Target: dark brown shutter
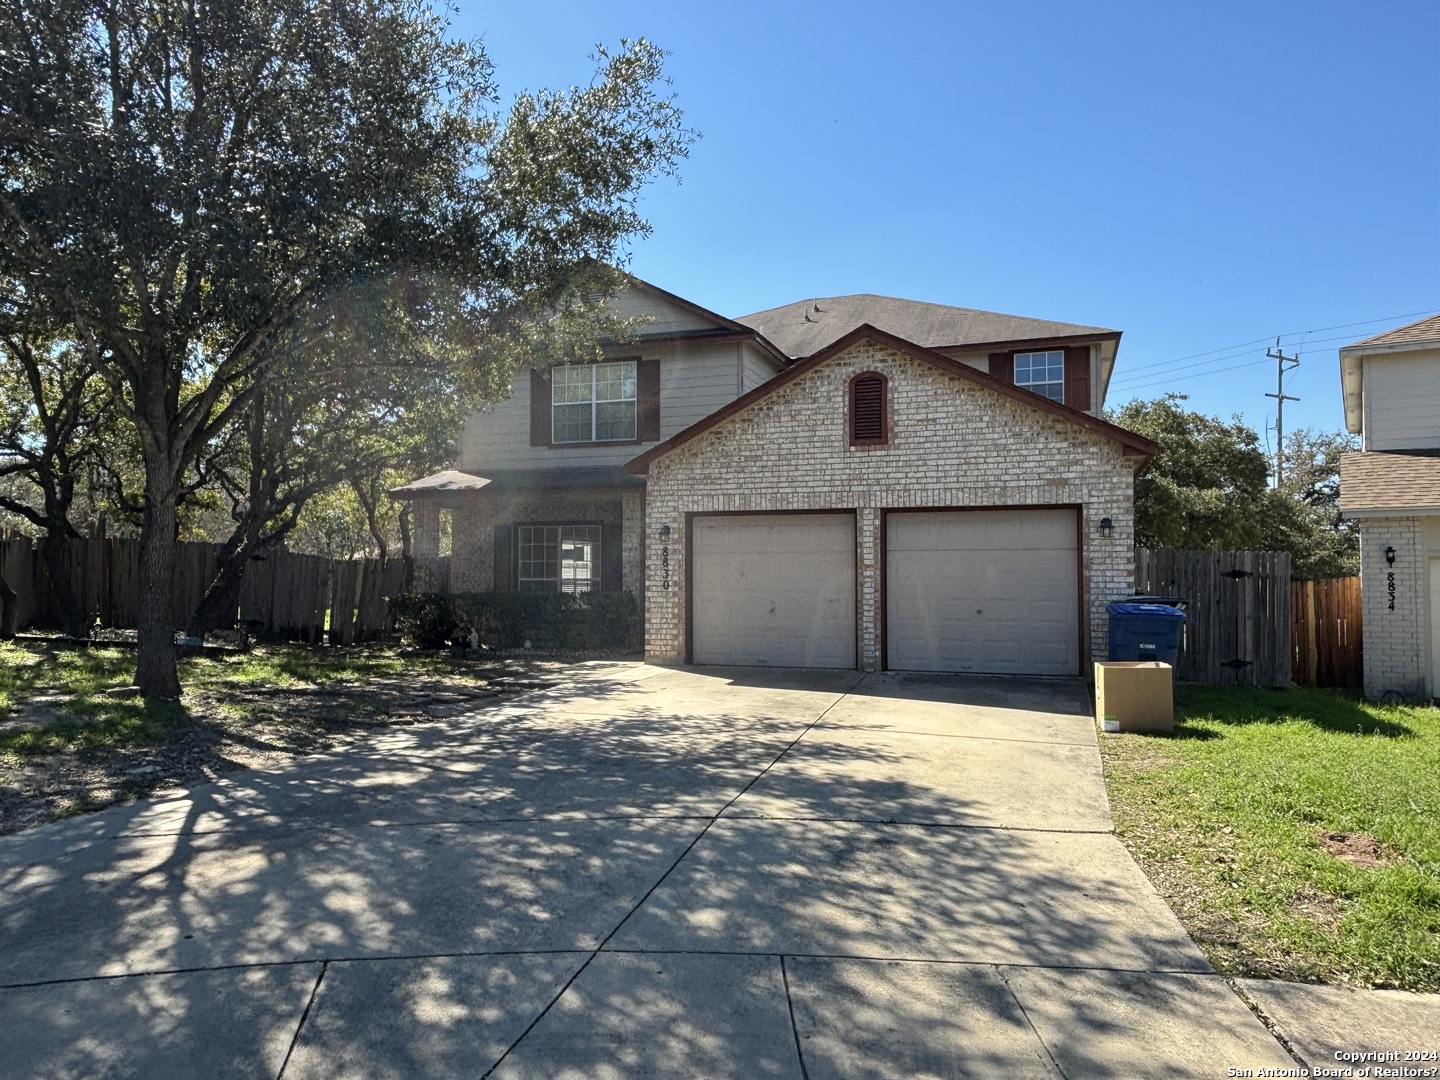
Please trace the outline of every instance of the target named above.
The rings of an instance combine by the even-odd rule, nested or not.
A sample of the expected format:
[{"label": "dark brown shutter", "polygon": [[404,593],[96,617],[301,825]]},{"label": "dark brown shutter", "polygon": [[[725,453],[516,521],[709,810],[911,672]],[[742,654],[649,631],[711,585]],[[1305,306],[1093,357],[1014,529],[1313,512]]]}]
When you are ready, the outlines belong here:
[{"label": "dark brown shutter", "polygon": [[660,440],[660,360],[638,360],[637,365],[638,399],[637,437],[640,442],[651,442]]},{"label": "dark brown shutter", "polygon": [[494,580],[493,589],[498,592],[514,592],[513,574],[514,566],[513,539],[514,531],[512,525],[496,525],[494,529]]},{"label": "dark brown shutter", "polygon": [[548,446],[551,442],[551,384],[540,371],[532,369],[530,381],[530,446]]},{"label": "dark brown shutter", "polygon": [[602,525],[600,560],[600,591],[604,593],[620,592],[623,584],[622,554],[623,549],[622,526],[618,523],[606,523]]},{"label": "dark brown shutter", "polygon": [[1091,407],[1090,380],[1090,347],[1085,345],[1065,348],[1065,404],[1088,413]]},{"label": "dark brown shutter", "polygon": [[989,373],[993,377],[1010,384],[1014,384],[1014,370],[1013,353],[990,353],[989,358]]},{"label": "dark brown shutter", "polygon": [[853,379],[851,385],[851,443],[880,443],[886,440],[885,419],[885,379],[877,374],[862,374]]}]

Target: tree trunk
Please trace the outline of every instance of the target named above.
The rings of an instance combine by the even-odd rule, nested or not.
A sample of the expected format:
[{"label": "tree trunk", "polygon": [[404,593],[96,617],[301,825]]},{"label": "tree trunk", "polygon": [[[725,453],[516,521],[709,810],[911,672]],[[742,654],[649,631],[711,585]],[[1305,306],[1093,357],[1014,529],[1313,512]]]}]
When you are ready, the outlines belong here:
[{"label": "tree trunk", "polygon": [[178,553],[177,536],[177,493],[173,478],[163,465],[158,468],[152,465],[147,469],[146,496],[139,547],[139,604],[136,684],[146,699],[177,699],[181,695],[174,638],[174,567]]},{"label": "tree trunk", "polygon": [[253,551],[253,545],[241,543],[228,552],[223,548],[219,555],[216,575],[188,622],[187,632],[190,636],[201,637],[210,632],[233,627],[236,620],[245,571]]},{"label": "tree trunk", "polygon": [[0,576],[0,640],[12,640],[16,635],[18,627],[18,614],[19,608],[18,595],[10,586],[3,576]]},{"label": "tree trunk", "polygon": [[51,521],[41,541],[40,549],[50,582],[60,608],[64,632],[71,638],[82,639],[89,636],[88,612],[77,593],[71,576],[73,544],[71,537]]}]

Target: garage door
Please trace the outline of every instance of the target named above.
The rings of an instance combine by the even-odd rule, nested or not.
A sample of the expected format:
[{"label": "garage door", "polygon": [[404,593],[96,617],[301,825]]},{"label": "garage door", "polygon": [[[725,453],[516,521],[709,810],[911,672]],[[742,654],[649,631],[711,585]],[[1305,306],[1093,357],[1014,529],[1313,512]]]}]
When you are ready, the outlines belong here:
[{"label": "garage door", "polygon": [[703,516],[693,519],[692,640],[694,663],[848,668],[855,667],[855,520],[853,514]]},{"label": "garage door", "polygon": [[1061,675],[1079,674],[1077,519],[1075,510],[1007,510],[944,512],[895,512],[887,515],[886,666],[895,670]]}]

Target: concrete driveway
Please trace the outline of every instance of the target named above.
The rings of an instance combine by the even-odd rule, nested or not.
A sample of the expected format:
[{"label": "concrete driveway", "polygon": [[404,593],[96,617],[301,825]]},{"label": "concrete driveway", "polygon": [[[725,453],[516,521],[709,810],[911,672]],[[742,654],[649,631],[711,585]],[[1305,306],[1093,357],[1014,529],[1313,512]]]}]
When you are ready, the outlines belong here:
[{"label": "concrete driveway", "polygon": [[1112,833],[1083,683],[584,664],[560,685],[461,718],[392,731],[365,746],[0,840],[0,1072],[14,1076],[396,1077],[945,1077],[1226,1076],[1226,1070],[1296,1064],[1209,966]]}]

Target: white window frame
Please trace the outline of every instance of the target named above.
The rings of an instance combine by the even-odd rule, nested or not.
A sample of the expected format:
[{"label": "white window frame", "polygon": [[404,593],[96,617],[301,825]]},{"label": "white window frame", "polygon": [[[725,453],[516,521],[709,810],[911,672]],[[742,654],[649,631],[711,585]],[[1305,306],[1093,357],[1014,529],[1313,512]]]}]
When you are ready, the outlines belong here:
[{"label": "white window frame", "polygon": [[[1031,391],[1061,404],[1065,404],[1065,353],[1063,349],[1057,350],[1052,349],[1016,353],[1013,359],[1012,373],[1014,385]],[[1033,369],[1034,358],[1044,358],[1044,368],[1048,377],[1054,368],[1052,358],[1058,358],[1059,379],[1047,378],[1041,381],[1021,382],[1020,363],[1023,357]],[[1046,391],[1050,387],[1054,387],[1058,396]]]},{"label": "white window frame", "polygon": [[[552,400],[551,409],[551,442],[558,445],[579,445],[610,442],[621,443],[638,441],[638,360],[631,359],[584,365],[562,365],[553,369],[551,385]],[[589,438],[562,439],[555,437],[559,427],[556,422],[556,409],[588,404],[590,413]],[[598,413],[600,404],[631,404],[631,418],[630,433],[624,436],[601,438],[598,434]],[[568,378],[581,371],[589,372],[590,380],[590,396],[588,401],[555,401],[555,391],[558,373],[564,372]],[[601,373],[618,369],[629,369],[623,372],[620,381],[623,388],[627,380],[634,392],[629,396],[601,398],[597,396]]]}]

